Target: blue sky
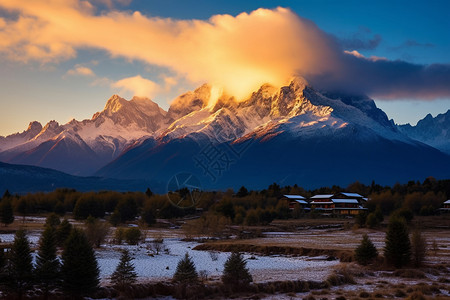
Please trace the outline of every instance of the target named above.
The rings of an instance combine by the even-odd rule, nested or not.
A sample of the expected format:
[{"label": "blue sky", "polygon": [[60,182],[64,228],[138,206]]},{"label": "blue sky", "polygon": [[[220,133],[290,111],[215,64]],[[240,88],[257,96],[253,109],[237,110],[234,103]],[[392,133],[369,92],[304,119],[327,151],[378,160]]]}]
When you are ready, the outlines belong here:
[{"label": "blue sky", "polygon": [[[353,89],[351,76],[357,76],[363,69],[372,74],[385,67],[390,69],[377,74],[376,85],[367,84],[367,91],[385,112],[398,123],[415,123],[429,112],[433,115],[445,112],[450,108],[449,78],[450,24],[448,15],[450,1],[215,1],[135,0],[125,4],[118,1],[99,0],[92,2],[91,18],[105,15],[114,19],[113,11],[117,11],[126,16],[138,11],[143,18],[137,16],[135,20],[160,18],[165,22],[164,29],[179,31],[182,25],[171,26],[167,18],[175,22],[182,20],[204,20],[202,29],[208,28],[208,19],[213,15],[230,14],[234,19],[223,21],[234,25],[236,15],[245,12],[250,13],[259,8],[275,9],[280,6],[288,8],[301,18],[301,25],[308,19],[314,23],[306,25],[327,43],[334,40],[343,50],[357,51],[360,61],[349,63],[353,72],[349,72],[345,80],[337,83]],[[90,118],[96,111],[102,110],[106,101],[112,94],[117,93],[129,99],[137,91],[141,91],[164,108],[168,108],[170,100],[184,91],[194,88],[207,79],[200,74],[186,75],[195,65],[196,61],[190,62],[183,68],[178,68],[179,62],[172,62],[170,58],[165,58],[167,63],[155,64],[156,57],[164,57],[164,48],[154,57],[149,58],[141,53],[129,53],[127,49],[115,52],[115,46],[124,48],[120,34],[105,47],[91,40],[85,40],[81,37],[74,42],[57,35],[58,39],[49,51],[43,45],[47,31],[20,32],[23,40],[15,41],[12,35],[19,16],[31,16],[45,21],[48,14],[33,15],[27,1],[0,0],[0,37],[4,40],[10,40],[10,44],[0,42],[0,88],[2,92],[0,100],[0,136],[24,130],[29,122],[35,120],[45,123],[54,119],[64,124],[73,118],[80,119]],[[391,70],[397,61],[405,62],[399,65],[405,70],[399,75],[407,79],[397,82],[404,89],[396,93],[395,88],[397,75]],[[420,85],[422,76],[428,87],[407,93],[408,88]],[[408,72],[420,67],[413,82],[407,83]],[[426,66],[435,64],[440,66],[439,72],[428,72]],[[290,12],[276,11],[272,17],[285,16],[292,17]],[[383,61],[370,60],[371,57],[388,59],[390,66],[383,65]],[[208,68],[205,72],[220,81],[221,77]],[[20,56],[23,44],[30,45],[29,52]],[[81,27],[77,33],[88,36],[90,29]],[[153,42],[146,45],[145,52],[153,52]],[[390,80],[395,82],[385,91],[381,88]],[[431,80],[440,81],[433,94]],[[317,84],[326,86],[331,83],[316,79]],[[241,57],[233,52],[224,57]],[[387,82],[377,79],[388,75]],[[106,30],[104,36],[116,35]],[[140,45],[137,40],[130,48]],[[366,81],[374,79],[369,74]],[[308,73],[315,69],[308,66]],[[326,65],[317,68],[326,70]],[[136,84],[135,89],[127,86]],[[257,17],[251,15],[250,21]],[[282,38],[285,32],[279,32]],[[35,40],[42,40],[40,45]],[[149,88],[142,88],[147,83]],[[115,18],[117,24],[120,18]]]}]

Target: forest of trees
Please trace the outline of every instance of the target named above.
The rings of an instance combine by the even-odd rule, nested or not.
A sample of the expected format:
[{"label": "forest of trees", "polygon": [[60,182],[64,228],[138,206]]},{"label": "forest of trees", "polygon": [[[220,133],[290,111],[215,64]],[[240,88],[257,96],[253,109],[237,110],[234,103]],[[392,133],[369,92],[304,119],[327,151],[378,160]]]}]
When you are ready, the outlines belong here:
[{"label": "forest of trees", "polygon": [[243,186],[236,192],[232,190],[222,191],[197,191],[195,207],[186,207],[174,205],[174,198],[190,191],[182,191],[178,194],[164,195],[153,194],[149,188],[145,193],[139,192],[131,192],[123,193],[111,191],[89,192],[81,192],[71,189],[58,189],[49,193],[38,193],[23,195],[11,195],[7,190],[0,202],[0,222],[6,225],[13,222],[15,216],[22,216],[53,212],[62,216],[67,213],[71,213],[75,219],[84,220],[91,216],[95,218],[105,218],[115,225],[134,220],[139,217],[149,225],[155,224],[156,219],[173,219],[200,213],[205,220],[211,215],[222,223],[244,225],[251,225],[268,224],[274,219],[283,219],[304,217],[303,211],[290,211],[286,200],[281,200],[283,194],[296,194],[308,197],[317,194],[325,194],[345,191],[358,193],[371,199],[367,202],[368,214],[373,213],[373,216],[364,216],[363,222],[370,224],[375,224],[381,220],[383,215],[389,215],[398,209],[409,215],[435,215],[444,201],[450,198],[450,180],[437,180],[431,177],[421,182],[411,181],[405,184],[397,184],[392,187],[379,185],[373,182],[370,186],[356,182],[344,188],[337,186],[327,187],[311,190],[306,190],[296,185],[282,187],[275,183],[271,184],[268,188],[260,191],[249,191]]},{"label": "forest of trees", "polygon": [[[18,217],[18,221],[25,220],[25,216],[42,214],[47,216],[45,227],[40,240],[37,256],[33,265],[28,241],[24,231],[18,230],[8,253],[0,252],[0,280],[2,290],[13,294],[20,299],[27,290],[39,286],[46,299],[50,291],[59,290],[76,297],[95,291],[99,285],[99,271],[93,248],[101,245],[111,226],[140,219],[148,225],[153,225],[157,219],[174,219],[186,216],[196,215],[197,219],[191,221],[202,234],[213,236],[230,224],[254,225],[267,224],[276,219],[316,217],[310,213],[289,210],[289,203],[282,196],[286,194],[297,194],[309,197],[315,194],[335,193],[344,191],[353,192],[369,197],[367,204],[368,211],[356,218],[356,224],[370,227],[375,226],[389,215],[384,254],[385,261],[396,268],[411,264],[418,267],[423,263],[426,250],[426,242],[418,230],[409,239],[408,222],[416,215],[434,215],[446,199],[450,198],[450,180],[437,180],[428,177],[424,182],[410,182],[389,187],[383,187],[374,183],[367,185],[356,182],[345,188],[335,187],[306,190],[296,185],[281,187],[275,183],[260,191],[250,191],[243,186],[238,190],[196,192],[196,206],[174,205],[174,198],[190,191],[181,191],[170,196],[153,194],[149,188],[145,193],[139,192],[122,193],[109,191],[83,193],[72,189],[59,189],[49,193],[38,193],[23,195],[13,195],[6,191],[0,201],[0,221],[6,227]],[[233,254],[226,263],[223,284],[246,285],[252,281],[240,254]],[[112,281],[118,290],[126,291],[128,285],[136,279],[129,253],[124,252]],[[378,254],[368,236],[364,236],[359,247],[355,251],[355,259],[361,264],[366,265],[377,261]],[[181,260],[174,277],[173,282],[197,281],[198,275],[190,259],[187,255]],[[141,231],[135,227],[125,228],[116,228],[114,239],[119,244],[123,239],[130,245],[138,243],[141,238]],[[71,212],[71,217],[84,222],[84,229],[73,227],[66,218],[59,218]],[[57,249],[63,250],[57,259]]]}]

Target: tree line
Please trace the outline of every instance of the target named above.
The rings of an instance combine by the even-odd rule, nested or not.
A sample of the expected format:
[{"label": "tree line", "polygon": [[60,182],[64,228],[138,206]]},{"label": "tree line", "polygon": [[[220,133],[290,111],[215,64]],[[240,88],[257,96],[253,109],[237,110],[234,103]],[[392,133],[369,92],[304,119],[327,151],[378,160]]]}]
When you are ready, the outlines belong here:
[{"label": "tree line", "polygon": [[[405,184],[397,184],[391,187],[378,185],[374,182],[368,186],[357,181],[344,188],[338,186],[324,187],[312,190],[306,190],[298,185],[282,187],[276,183],[269,185],[267,189],[256,191],[250,191],[243,186],[236,192],[231,189],[224,191],[209,191],[197,192],[195,206],[173,205],[180,202],[189,190],[181,190],[169,195],[154,195],[149,188],[145,193],[139,192],[129,192],[123,193],[111,191],[89,192],[81,192],[71,189],[58,189],[49,193],[36,193],[24,195],[11,195],[7,190],[0,202],[0,222],[6,225],[14,222],[14,216],[23,218],[27,215],[48,213],[53,212],[62,216],[67,213],[71,213],[75,219],[84,220],[91,216],[97,218],[107,218],[114,226],[140,218],[149,225],[154,224],[157,218],[168,219],[174,219],[195,214],[203,213],[204,219],[210,215],[224,223],[242,225],[262,225],[270,223],[274,219],[302,218],[306,213],[299,209],[289,210],[289,203],[281,197],[286,194],[295,194],[307,197],[317,194],[328,194],[346,191],[353,192],[366,196],[370,199],[367,203],[368,213],[377,213],[378,221],[381,215],[388,215],[397,210],[407,211],[414,215],[431,215],[435,214],[444,201],[450,198],[450,180],[437,180],[431,177],[422,182],[412,181]],[[373,223],[376,219],[372,216],[369,223]]]}]

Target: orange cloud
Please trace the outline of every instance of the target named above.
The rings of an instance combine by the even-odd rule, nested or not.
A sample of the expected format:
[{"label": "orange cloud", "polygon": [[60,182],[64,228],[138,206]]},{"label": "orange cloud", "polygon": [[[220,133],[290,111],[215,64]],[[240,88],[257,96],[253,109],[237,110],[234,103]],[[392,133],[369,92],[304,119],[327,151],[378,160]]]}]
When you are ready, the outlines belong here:
[{"label": "orange cloud", "polygon": [[0,0],[0,7],[20,12],[20,19],[6,21],[6,28],[0,29],[0,51],[5,52],[10,58],[23,61],[36,60],[45,62],[62,60],[74,57],[77,49],[86,47],[106,50],[114,57],[119,56],[169,68],[175,73],[193,83],[209,82],[219,86],[241,99],[265,82],[280,86],[296,72],[304,75],[324,73],[336,67],[335,53],[329,49],[327,36],[311,22],[301,18],[288,9],[278,8],[273,10],[259,9],[249,14],[243,13],[235,17],[228,15],[216,15],[206,21],[196,20],[176,20],[165,18],[147,17],[138,12],[123,12],[113,11],[103,15],[95,15],[95,9],[89,2],[73,0],[36,0],[32,1]]},{"label": "orange cloud", "polygon": [[[399,96],[420,99],[431,99],[450,96],[450,64],[418,65],[400,61],[390,61],[380,57],[365,57],[357,51],[345,51],[336,39],[320,30],[314,23],[300,17],[290,10],[285,8],[263,9],[237,15],[216,15],[207,20],[180,20],[146,16],[138,12],[122,11],[98,12],[93,2],[109,6],[128,0],[98,0],[94,2],[75,0],[36,0],[30,1],[0,0],[0,8],[10,12],[12,17],[0,17],[0,53],[7,58],[24,62],[35,60],[43,63],[57,62],[75,57],[79,49],[91,48],[107,51],[111,56],[141,61],[151,66],[155,65],[169,69],[170,78],[161,77],[162,87],[137,75],[112,84],[117,88],[138,91],[152,97],[159,93],[165,93],[179,81],[196,85],[207,82],[214,86],[217,91],[222,90],[241,99],[266,82],[279,87],[293,75],[301,75],[318,88],[364,93],[372,96],[395,97]],[[93,83],[110,82],[106,77]]]},{"label": "orange cloud", "polygon": [[95,76],[95,73],[90,68],[77,64],[74,68],[69,70],[66,74],[68,75],[79,76]]}]

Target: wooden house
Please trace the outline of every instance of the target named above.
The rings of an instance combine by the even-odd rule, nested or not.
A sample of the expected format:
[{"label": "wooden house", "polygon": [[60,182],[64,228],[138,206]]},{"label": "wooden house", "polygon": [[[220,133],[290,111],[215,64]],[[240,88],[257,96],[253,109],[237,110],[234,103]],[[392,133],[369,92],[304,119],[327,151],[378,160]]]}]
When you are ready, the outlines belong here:
[{"label": "wooden house", "polygon": [[367,200],[367,199],[360,195],[355,193],[346,193],[340,192],[342,193],[320,195],[316,195],[310,198],[311,202],[310,203],[312,208],[320,212],[324,215],[334,214],[341,215],[356,215],[360,213],[360,211],[365,210],[364,206]]},{"label": "wooden house", "polygon": [[443,206],[439,209],[440,211],[441,212],[449,212],[450,214],[450,200],[445,201],[442,205]]},{"label": "wooden house", "polygon": [[295,207],[298,207],[303,210],[310,210],[309,204],[305,197],[304,197],[300,195],[283,195],[283,198],[288,200],[289,202],[289,208],[290,210],[294,210]]},{"label": "wooden house", "polygon": [[332,199],[334,195],[332,194],[320,194],[314,196],[310,198],[310,201],[311,209],[313,209],[320,212],[325,215],[327,214],[331,214],[333,212],[334,206]]}]

